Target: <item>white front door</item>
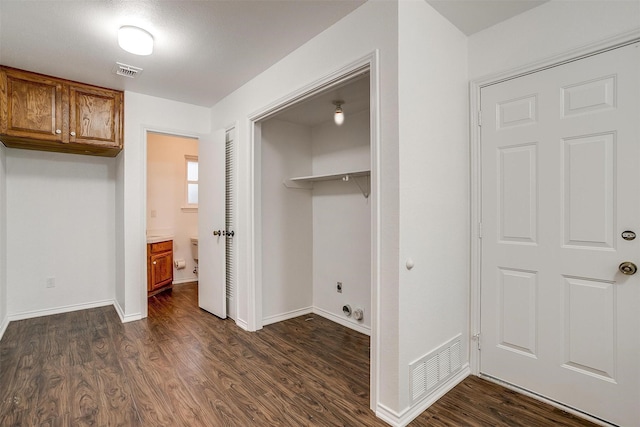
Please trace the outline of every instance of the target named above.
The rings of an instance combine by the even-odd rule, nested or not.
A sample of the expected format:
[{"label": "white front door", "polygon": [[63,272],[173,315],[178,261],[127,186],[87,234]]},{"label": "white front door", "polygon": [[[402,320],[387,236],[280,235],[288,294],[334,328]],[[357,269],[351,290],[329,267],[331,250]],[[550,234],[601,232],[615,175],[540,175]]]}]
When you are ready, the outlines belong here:
[{"label": "white front door", "polygon": [[[626,260],[640,266],[640,42],[481,89],[482,129],[482,183],[481,373],[517,386],[612,423],[624,426],[640,426],[640,274],[624,275],[618,266]],[[635,240],[625,240],[622,233],[628,230],[639,234]]]},{"label": "white front door", "polygon": [[227,314],[225,269],[226,253],[226,239],[222,232],[225,230],[225,130],[221,129],[214,132],[212,140],[199,145],[199,193],[201,194],[199,202],[199,239],[198,256],[199,276],[198,293],[199,307],[221,318],[226,318]]}]

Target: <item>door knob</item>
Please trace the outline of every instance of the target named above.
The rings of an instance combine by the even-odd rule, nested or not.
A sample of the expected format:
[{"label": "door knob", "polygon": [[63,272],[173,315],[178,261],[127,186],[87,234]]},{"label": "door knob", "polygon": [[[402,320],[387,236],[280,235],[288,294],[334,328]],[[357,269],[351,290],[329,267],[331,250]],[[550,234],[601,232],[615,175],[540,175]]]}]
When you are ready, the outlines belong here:
[{"label": "door knob", "polygon": [[626,261],[627,262],[622,262],[619,266],[619,271],[626,275],[631,275],[635,274],[637,270],[637,266],[632,262]]}]

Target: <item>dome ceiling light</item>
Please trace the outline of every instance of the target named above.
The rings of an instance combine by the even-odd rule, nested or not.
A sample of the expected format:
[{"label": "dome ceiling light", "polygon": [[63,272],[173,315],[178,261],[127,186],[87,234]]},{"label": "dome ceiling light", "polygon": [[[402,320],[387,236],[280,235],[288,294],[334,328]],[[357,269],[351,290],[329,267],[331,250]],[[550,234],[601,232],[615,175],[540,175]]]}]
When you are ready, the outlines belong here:
[{"label": "dome ceiling light", "polygon": [[122,26],[118,32],[118,43],[120,47],[126,51],[136,55],[150,55],[153,51],[154,40],[152,35],[148,32],[138,27],[132,26]]}]

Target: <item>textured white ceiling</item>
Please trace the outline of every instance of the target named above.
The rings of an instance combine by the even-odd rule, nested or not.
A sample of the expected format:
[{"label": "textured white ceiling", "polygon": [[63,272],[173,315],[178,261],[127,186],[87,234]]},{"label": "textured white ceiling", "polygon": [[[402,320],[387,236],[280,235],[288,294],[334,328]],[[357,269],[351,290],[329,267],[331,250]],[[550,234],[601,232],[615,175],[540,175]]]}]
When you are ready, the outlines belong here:
[{"label": "textured white ceiling", "polygon": [[426,0],[430,5],[467,35],[470,35],[494,25],[542,4],[550,0]]},{"label": "textured white ceiling", "polygon": [[[131,91],[209,107],[361,5],[365,0],[175,0],[151,1],[129,0],[76,1],[60,0],[0,0],[0,64],[96,85]],[[542,1],[517,0],[427,0],[441,13],[468,34],[478,28],[484,28],[537,5]],[[137,25],[149,31],[155,38],[154,54],[148,56],[135,56],[120,49],[117,44],[117,29],[124,25]],[[116,61],[142,68],[143,72],[135,79],[117,76],[112,71]]]},{"label": "textured white ceiling", "polygon": [[326,91],[291,107],[277,114],[275,118],[311,127],[318,125],[327,121],[332,121],[335,108],[333,101],[339,100],[344,101],[343,108],[345,120],[349,120],[349,116],[369,109],[370,105],[369,75],[367,74],[348,81],[344,84]]},{"label": "textured white ceiling", "polygon": [[[205,106],[210,106],[361,5],[365,0],[326,1],[322,0],[268,1],[254,0],[208,1],[175,0],[153,1],[120,0],[106,1],[74,1],[56,0],[38,1],[0,0],[0,64],[107,87],[122,89]],[[124,25],[137,25],[154,35],[155,45],[153,54],[145,57],[127,53],[117,46],[117,29]],[[143,68],[143,72],[135,79],[116,76],[111,73],[116,61]]]}]

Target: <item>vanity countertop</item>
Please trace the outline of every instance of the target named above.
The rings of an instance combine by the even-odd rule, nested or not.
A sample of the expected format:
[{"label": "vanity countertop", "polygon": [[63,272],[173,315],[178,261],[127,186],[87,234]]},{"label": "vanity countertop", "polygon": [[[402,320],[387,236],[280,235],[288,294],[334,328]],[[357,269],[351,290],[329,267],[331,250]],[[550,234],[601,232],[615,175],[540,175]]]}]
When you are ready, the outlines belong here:
[{"label": "vanity countertop", "polygon": [[169,235],[165,234],[161,235],[157,235],[153,234],[155,235],[147,235],[147,244],[156,243],[172,240],[174,239],[174,235]]}]

